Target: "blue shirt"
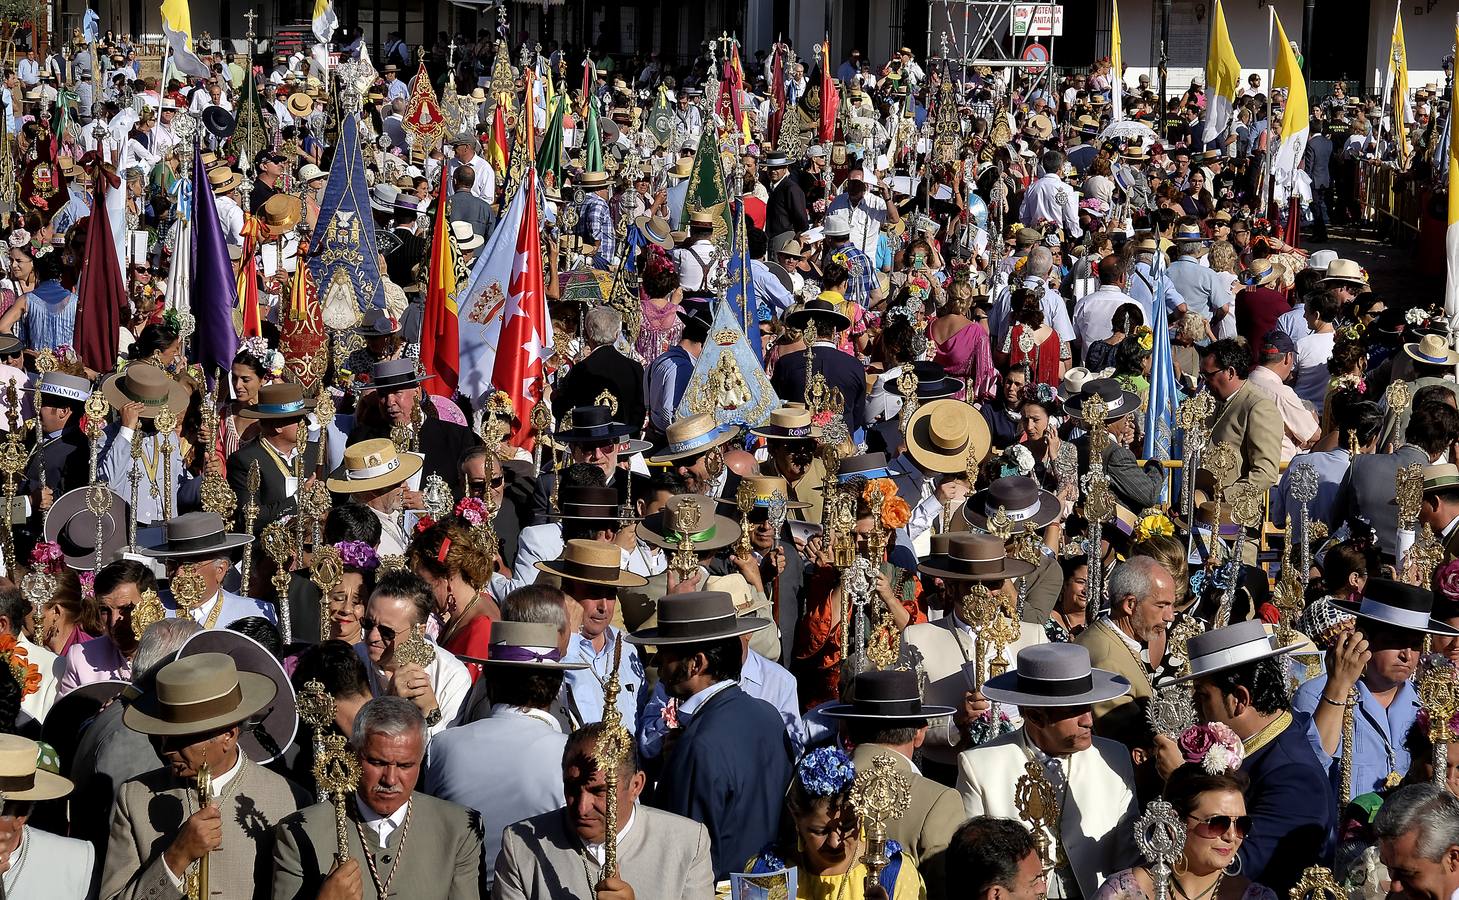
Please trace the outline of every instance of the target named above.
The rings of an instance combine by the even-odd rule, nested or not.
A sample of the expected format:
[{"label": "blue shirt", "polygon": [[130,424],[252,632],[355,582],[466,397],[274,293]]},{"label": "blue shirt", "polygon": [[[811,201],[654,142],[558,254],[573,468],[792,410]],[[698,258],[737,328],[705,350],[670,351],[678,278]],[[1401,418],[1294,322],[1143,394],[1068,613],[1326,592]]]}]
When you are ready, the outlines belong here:
[{"label": "blue shirt", "polygon": [[[587,662],[590,668],[565,671],[564,680],[570,687],[573,701],[584,725],[602,721],[604,712],[604,686],[610,676],[615,642],[621,640],[623,633],[609,625],[602,652],[596,651],[591,641],[580,633],[574,634],[570,640],[563,662]],[[644,668],[636,648],[624,641],[618,672],[621,686],[617,704],[624,726],[631,733],[636,733],[639,709],[643,701]]]},{"label": "blue shirt", "polygon": [[[780,713],[797,759],[807,744],[805,726],[800,717],[796,683],[793,676],[780,665],[751,650],[743,663],[739,686],[746,694],[771,704]],[[661,717],[668,698],[661,680],[656,685],[643,711],[638,732],[640,755],[644,758],[657,758],[661,753],[664,738],[669,729]]]},{"label": "blue shirt", "polygon": [[1294,344],[1302,338],[1312,333],[1305,319],[1305,303],[1298,303],[1294,308],[1278,317],[1277,322],[1277,328],[1285,333],[1290,337]]},{"label": "blue shirt", "polygon": [[[1300,504],[1291,497],[1291,474],[1295,466],[1306,463],[1312,466],[1317,478],[1317,496],[1309,503],[1308,522],[1326,521],[1330,522],[1340,488],[1350,466],[1350,455],[1347,449],[1335,448],[1331,450],[1302,453],[1294,456],[1276,487],[1272,511],[1272,521],[1279,526],[1284,526],[1290,517],[1295,521],[1300,518]],[[1296,540],[1301,542],[1302,536],[1298,533]]]},{"label": "blue shirt", "polygon": [[[1405,774],[1412,762],[1403,742],[1420,709],[1417,693],[1411,682],[1402,683],[1387,709],[1378,703],[1363,681],[1359,680],[1357,687],[1360,704],[1355,710],[1354,746],[1349,800],[1358,795],[1383,789],[1390,773]],[[1293,709],[1314,715],[1327,679],[1325,673],[1303,684],[1294,695]],[[1329,776],[1334,787],[1340,784],[1341,759],[1347,749],[1340,744],[1329,765]]]},{"label": "blue shirt", "polygon": [[[1127,285],[1127,294],[1142,305],[1146,321],[1153,321],[1153,312],[1154,282],[1151,276],[1151,268],[1149,262],[1139,261],[1135,267],[1135,272],[1129,279]],[[1166,274],[1163,278],[1165,286],[1165,304],[1168,312],[1175,312],[1186,300]]]},{"label": "blue shirt", "polygon": [[1180,257],[1168,267],[1167,272],[1169,279],[1186,303],[1189,310],[1209,320],[1216,306],[1223,306],[1230,302],[1232,296],[1216,273],[1193,257]]}]

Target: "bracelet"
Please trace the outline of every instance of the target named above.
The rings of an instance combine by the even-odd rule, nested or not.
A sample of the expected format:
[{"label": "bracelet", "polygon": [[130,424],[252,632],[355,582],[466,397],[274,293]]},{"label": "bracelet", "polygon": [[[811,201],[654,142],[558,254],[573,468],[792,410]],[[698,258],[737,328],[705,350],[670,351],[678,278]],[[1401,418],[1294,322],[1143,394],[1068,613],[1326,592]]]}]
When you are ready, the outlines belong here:
[{"label": "bracelet", "polygon": [[1345,707],[1347,702],[1341,702],[1332,700],[1325,695],[1320,693],[1319,696],[1322,702],[1335,707]]}]

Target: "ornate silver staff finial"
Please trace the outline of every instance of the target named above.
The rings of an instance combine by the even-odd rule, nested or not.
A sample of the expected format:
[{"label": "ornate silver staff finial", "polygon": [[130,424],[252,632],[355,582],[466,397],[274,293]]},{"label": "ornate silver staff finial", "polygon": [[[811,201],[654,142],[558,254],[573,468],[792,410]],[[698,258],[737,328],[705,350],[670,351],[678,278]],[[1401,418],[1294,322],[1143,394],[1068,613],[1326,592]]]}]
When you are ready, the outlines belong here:
[{"label": "ornate silver staff finial", "polygon": [[1134,823],[1135,839],[1138,849],[1151,864],[1150,870],[1156,891],[1155,900],[1168,900],[1168,881],[1174,864],[1181,856],[1185,841],[1185,829],[1179,814],[1169,802],[1157,798],[1146,805],[1144,814]]},{"label": "ornate silver staff finial", "polygon": [[1311,567],[1311,537],[1308,531],[1310,510],[1309,505],[1316,498],[1318,490],[1318,479],[1314,467],[1308,463],[1299,463],[1292,467],[1289,474],[1291,495],[1299,504],[1299,520],[1300,550],[1298,561],[1299,568],[1298,577],[1305,586]]}]

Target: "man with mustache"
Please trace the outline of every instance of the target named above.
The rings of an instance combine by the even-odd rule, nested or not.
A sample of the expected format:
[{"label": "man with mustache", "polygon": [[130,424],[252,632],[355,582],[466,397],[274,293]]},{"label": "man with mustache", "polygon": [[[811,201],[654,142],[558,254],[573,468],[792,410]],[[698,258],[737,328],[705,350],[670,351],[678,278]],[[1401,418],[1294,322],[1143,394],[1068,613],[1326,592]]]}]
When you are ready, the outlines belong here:
[{"label": "man with mustache", "polygon": [[273,900],[343,900],[349,898],[380,900],[388,896],[408,896],[416,900],[452,900],[486,895],[481,861],[483,832],[478,816],[462,806],[415,791],[421,772],[427,737],[425,721],[415,704],[398,696],[377,697],[364,705],[356,716],[349,744],[358,758],[361,776],[356,793],[346,801],[348,819],[346,829],[350,858],[341,864],[334,863],[336,840],[334,807],[330,801],[313,805],[284,820],[275,831],[272,890]]},{"label": "man with mustache", "polygon": [[[597,722],[574,731],[567,739],[561,762],[565,804],[560,808],[519,822],[506,829],[496,861],[495,900],[545,900],[558,896],[632,898],[639,900],[697,900],[713,893],[709,834],[702,824],[638,803],[646,778],[632,743],[619,765],[616,797],[608,798],[604,773],[595,756],[607,726]],[[603,877],[605,814],[608,801],[617,805],[619,877]]]}]

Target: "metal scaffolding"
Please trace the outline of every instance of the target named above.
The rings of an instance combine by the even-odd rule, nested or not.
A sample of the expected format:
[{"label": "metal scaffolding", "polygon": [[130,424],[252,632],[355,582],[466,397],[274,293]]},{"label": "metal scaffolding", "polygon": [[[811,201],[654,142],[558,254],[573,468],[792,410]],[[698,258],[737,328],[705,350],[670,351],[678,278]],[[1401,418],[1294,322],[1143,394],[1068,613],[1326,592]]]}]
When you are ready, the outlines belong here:
[{"label": "metal scaffolding", "polygon": [[[939,56],[959,65],[966,81],[967,69],[976,66],[1010,70],[1008,81],[1010,89],[1015,80],[1012,69],[1042,70],[1035,79],[1035,84],[1052,74],[1054,62],[1054,38],[1050,35],[1044,43],[1048,51],[1048,60],[1024,60],[1021,53],[1037,38],[1017,37],[1012,34],[1015,2],[1011,0],[937,0],[928,4],[928,52],[931,57],[934,48],[944,48]],[[961,7],[961,16],[954,13],[955,7]],[[944,21],[937,23],[939,9]],[[934,35],[940,35],[940,41],[934,42]]]}]

